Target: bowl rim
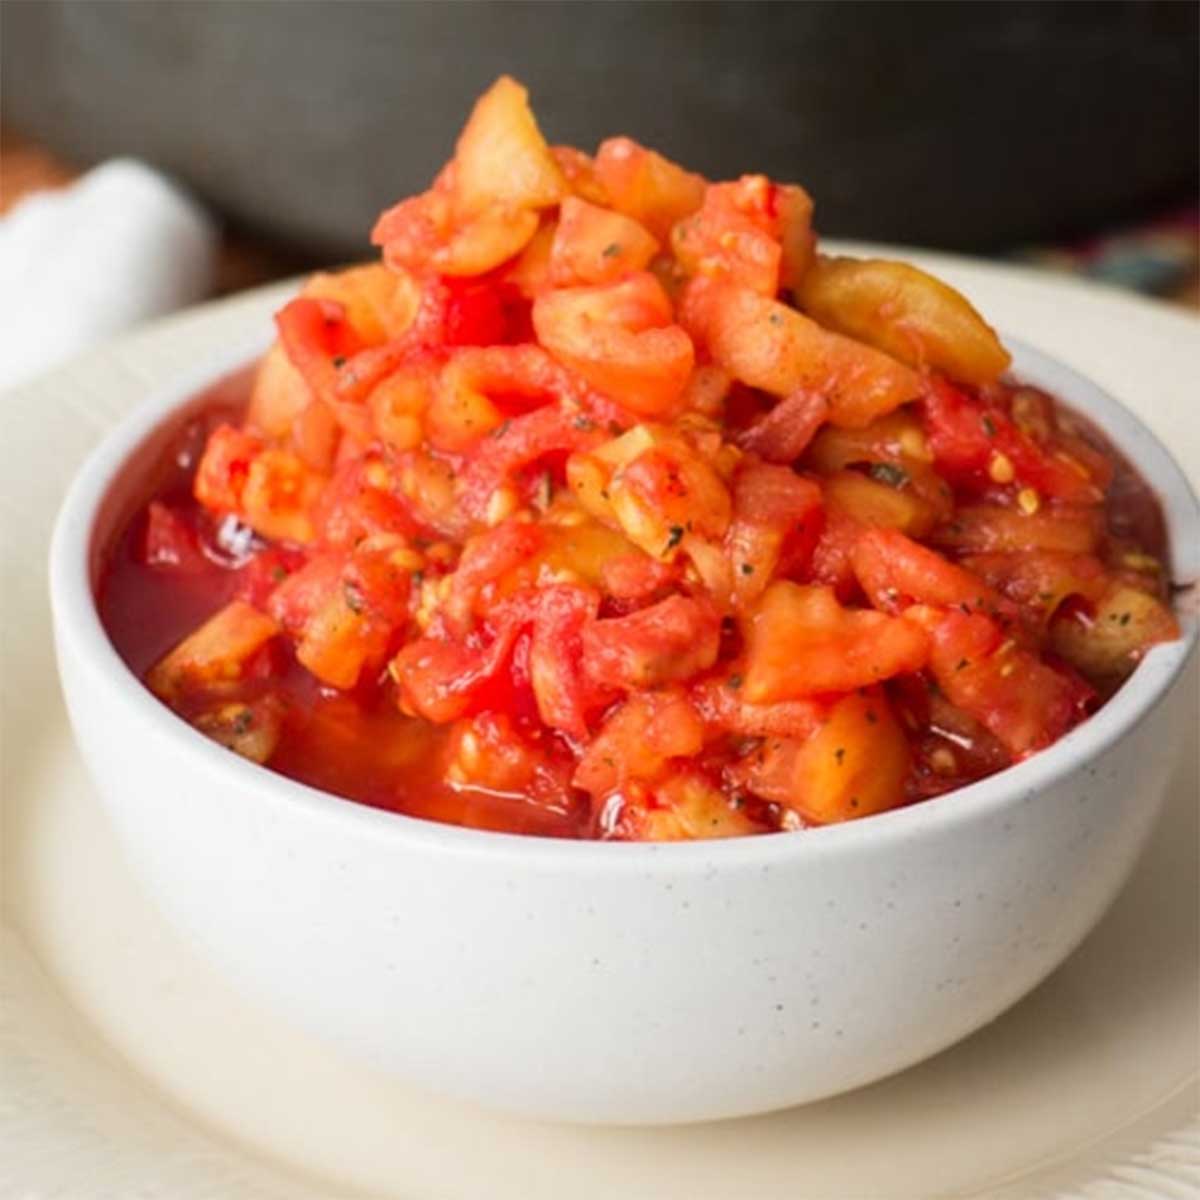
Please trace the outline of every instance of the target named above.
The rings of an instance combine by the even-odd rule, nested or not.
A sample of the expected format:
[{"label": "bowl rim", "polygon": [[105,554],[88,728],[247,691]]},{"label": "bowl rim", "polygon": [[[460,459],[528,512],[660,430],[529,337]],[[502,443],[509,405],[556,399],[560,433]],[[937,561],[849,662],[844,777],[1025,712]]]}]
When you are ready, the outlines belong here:
[{"label": "bowl rim", "polygon": [[[368,806],[281,775],[219,747],[155,698],[122,661],[100,622],[89,571],[101,508],[128,461],[205,387],[253,361],[270,344],[266,330],[256,330],[155,389],[107,433],[78,470],[59,509],[50,542],[49,589],[60,677],[67,657],[104,699],[104,710],[146,726],[148,732],[172,744],[181,767],[224,778],[241,795],[354,835],[386,839],[397,848],[464,857],[535,862],[542,866],[642,871],[650,864],[682,872],[741,867],[763,869],[818,855],[856,852],[926,836],[1013,807],[1091,763],[1146,718],[1178,678],[1200,639],[1200,623],[1193,605],[1178,609],[1182,638],[1152,648],[1105,706],[1049,747],[989,777],[935,797],[855,821],[806,828],[794,834],[673,842],[610,842],[593,839],[564,839],[470,828]],[[1002,337],[1013,356],[1013,373],[1082,409],[1156,488],[1167,524],[1172,582],[1194,593],[1200,580],[1200,503],[1184,471],[1141,419],[1083,374],[1018,338]]]}]

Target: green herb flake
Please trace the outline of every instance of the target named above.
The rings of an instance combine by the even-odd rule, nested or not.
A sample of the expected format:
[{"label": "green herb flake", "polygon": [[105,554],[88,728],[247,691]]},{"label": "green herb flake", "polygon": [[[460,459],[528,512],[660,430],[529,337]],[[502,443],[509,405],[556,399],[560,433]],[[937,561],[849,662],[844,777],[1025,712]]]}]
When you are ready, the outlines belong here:
[{"label": "green herb flake", "polygon": [[232,723],[232,731],[235,736],[241,736],[248,732],[254,725],[254,716],[253,711],[249,708],[244,708],[237,714]]},{"label": "green herb flake", "polygon": [[622,248],[619,242],[612,242],[603,249],[602,254],[602,258],[612,258],[620,254]]},{"label": "green herb flake", "polygon": [[834,752],[835,759],[839,766],[844,763],[845,755],[845,747],[837,747]]},{"label": "green herb flake", "polygon": [[685,531],[683,526],[678,525],[674,525],[670,527],[668,540],[665,549],[671,550],[678,546],[682,539]]},{"label": "green herb flake", "polygon": [[751,563],[747,562],[740,563],[740,573],[744,576],[749,576],[753,574],[755,569]]},{"label": "green herb flake", "polygon": [[332,362],[333,366],[339,369],[343,367],[347,361],[346,356],[338,355],[333,357]]},{"label": "green herb flake", "polygon": [[989,438],[995,437],[997,431],[996,426],[992,418],[988,415],[984,415],[981,422],[985,433]]},{"label": "green herb flake", "polygon": [[505,418],[491,433],[492,438],[500,438],[504,436],[511,426],[511,420]]},{"label": "green herb flake", "polygon": [[356,614],[361,614],[365,607],[364,599],[358,585],[352,581],[346,580],[343,584],[343,594],[347,607]]},{"label": "green herb flake", "polygon": [[288,573],[282,565],[276,564],[272,566],[270,573],[272,580],[277,583],[281,582],[287,578]]},{"label": "green herb flake", "polygon": [[574,418],[573,423],[573,427],[578,430],[585,431],[590,431],[595,429],[595,423],[591,418],[581,415]]},{"label": "green herb flake", "polygon": [[726,686],[734,690],[740,689],[743,683],[743,675],[735,673],[728,677],[726,681]]}]

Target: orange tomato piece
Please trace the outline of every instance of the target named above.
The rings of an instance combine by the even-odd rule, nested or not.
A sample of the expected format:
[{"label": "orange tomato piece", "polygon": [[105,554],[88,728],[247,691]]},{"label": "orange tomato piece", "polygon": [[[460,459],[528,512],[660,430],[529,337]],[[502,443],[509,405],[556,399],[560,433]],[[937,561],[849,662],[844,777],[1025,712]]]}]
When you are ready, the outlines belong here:
[{"label": "orange tomato piece", "polygon": [[703,203],[697,212],[676,224],[671,233],[672,251],[678,263],[687,274],[725,281],[772,298],[779,289],[782,248],[774,234],[773,187],[764,175],[748,175],[733,183],[710,184],[705,190]]},{"label": "orange tomato piece", "polygon": [[502,76],[478,100],[458,140],[455,153],[454,204],[458,217],[480,214],[493,206],[511,209],[543,209],[558,203],[568,193],[567,183],[530,110],[527,90],[509,76]]},{"label": "orange tomato piece", "polygon": [[270,617],[243,601],[235,600],[222,608],[162,658],[147,674],[147,684],[156,695],[171,701],[187,691],[212,689],[237,682],[242,677],[248,662],[281,631],[279,625]]},{"label": "orange tomato piece", "polygon": [[995,333],[960,292],[908,263],[874,259],[831,258],[820,255],[805,273],[797,294],[799,304],[823,326],[867,343],[918,369],[932,368],[969,383],[980,384],[995,380],[1008,366],[1011,360]]},{"label": "orange tomato piece", "polygon": [[704,726],[682,689],[669,687],[658,691],[634,693],[610,714],[582,755],[572,780],[575,785],[598,799],[631,780],[654,781],[661,778],[673,759],[693,757],[703,748]]},{"label": "orange tomato piece", "polygon": [[797,812],[807,822],[821,824],[850,820],[892,809],[903,802],[905,781],[912,761],[908,742],[885,697],[876,689],[845,696],[834,703],[823,723],[806,740],[770,739],[734,767],[734,778],[754,793]]},{"label": "orange tomato piece", "polygon": [[672,415],[679,410],[682,395],[694,363],[692,342],[680,326],[671,323],[671,304],[660,284],[651,273],[636,273],[619,282],[601,286],[558,289],[538,296],[533,305],[533,322],[539,342],[562,363],[576,371],[602,393],[631,412],[652,418]]},{"label": "orange tomato piece", "polygon": [[676,222],[698,209],[702,205],[706,183],[702,176],[689,172],[657,153],[626,137],[615,137],[601,143],[594,162],[595,176],[607,194],[612,207],[644,225],[658,239],[665,240]]},{"label": "orange tomato piece", "polygon": [[894,529],[873,528],[862,532],[850,553],[853,568],[865,593],[876,608],[889,613],[901,612],[914,603],[1013,617],[1016,610],[980,578]]},{"label": "orange tomato piece", "polygon": [[633,219],[574,197],[568,197],[562,204],[550,256],[550,276],[555,286],[613,283],[627,274],[644,270],[658,251],[659,243],[646,229]]},{"label": "orange tomato piece", "polygon": [[744,695],[750,703],[764,703],[829,692],[848,691],[879,682],[894,675],[922,669],[929,655],[929,639],[923,629],[909,621],[880,613],[842,608],[829,588],[778,581],[772,584],[745,622],[746,652]]},{"label": "orange tomato piece", "polygon": [[909,368],[872,348],[823,329],[814,321],[782,303],[734,285],[700,278],[691,280],[684,291],[680,309],[681,322],[699,344],[704,345],[715,361],[742,382],[783,397],[803,388],[821,393],[829,403],[829,420],[836,425],[860,427],[922,394],[922,378]]}]

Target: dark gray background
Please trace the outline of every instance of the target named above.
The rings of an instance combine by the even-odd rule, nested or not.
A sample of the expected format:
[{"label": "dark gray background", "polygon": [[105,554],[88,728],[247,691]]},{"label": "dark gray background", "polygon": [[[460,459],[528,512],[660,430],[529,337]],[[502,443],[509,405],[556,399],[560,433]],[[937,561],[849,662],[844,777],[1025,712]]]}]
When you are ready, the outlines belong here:
[{"label": "dark gray background", "polygon": [[821,232],[979,250],[1080,233],[1198,193],[1200,5],[1149,0],[1121,3],[700,3],[546,2],[323,3],[10,0],[0,6],[3,119],[82,164],[120,152],[140,155],[180,175],[239,225],[275,234],[316,254],[361,252],[374,214],[400,196],[425,186],[445,157],[473,99],[502,70],[526,82],[547,137],[591,148],[606,134],[624,131],[714,177],[755,170],[803,183],[815,195]]}]

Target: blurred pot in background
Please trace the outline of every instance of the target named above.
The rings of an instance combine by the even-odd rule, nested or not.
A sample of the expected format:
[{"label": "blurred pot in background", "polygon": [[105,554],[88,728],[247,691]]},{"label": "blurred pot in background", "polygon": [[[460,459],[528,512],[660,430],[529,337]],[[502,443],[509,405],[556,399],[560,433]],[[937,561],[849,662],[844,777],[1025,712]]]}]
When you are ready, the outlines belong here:
[{"label": "blurred pot in background", "polygon": [[2,95],[4,120],[83,165],[117,153],[135,154],[175,173],[232,220],[324,254],[360,255],[375,213],[398,197],[425,187],[446,157],[473,98],[495,75],[507,70],[529,85],[548,138],[589,147],[610,133],[625,132],[713,177],[754,169],[803,182],[817,198],[821,232],[946,247],[980,249],[1079,232],[1198,191],[1197,57],[1199,5],[1166,2],[998,4],[529,3],[499,0],[477,3],[97,3],[46,0],[4,5]]}]

